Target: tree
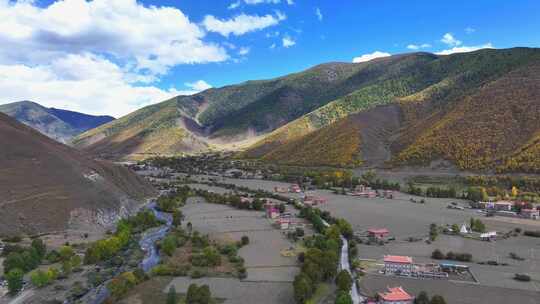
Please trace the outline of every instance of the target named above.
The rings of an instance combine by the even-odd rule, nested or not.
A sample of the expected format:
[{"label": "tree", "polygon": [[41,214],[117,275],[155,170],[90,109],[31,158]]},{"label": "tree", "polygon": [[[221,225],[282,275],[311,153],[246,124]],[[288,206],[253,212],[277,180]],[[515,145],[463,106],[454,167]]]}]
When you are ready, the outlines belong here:
[{"label": "tree", "polygon": [[23,276],[24,274],[22,270],[18,268],[14,268],[16,269],[11,269],[6,275],[7,285],[8,283],[8,289],[9,293],[13,295],[20,291],[23,285]]},{"label": "tree", "polygon": [[432,258],[435,259],[444,259],[445,257],[445,255],[440,251],[442,250],[436,249],[432,252]]},{"label": "tree", "polygon": [[68,275],[71,273],[73,268],[70,260],[66,260],[62,262],[61,269],[63,274],[67,276]]},{"label": "tree", "polygon": [[335,302],[335,304],[352,304],[353,302],[349,292],[341,291],[342,290],[338,291],[337,296]]},{"label": "tree", "polygon": [[323,270],[322,270],[320,266],[315,263],[311,261],[306,261],[308,262],[305,262],[302,268],[302,272],[306,274],[310,279],[313,282],[319,282],[323,280],[324,276]]},{"label": "tree", "polygon": [[414,301],[414,304],[430,304],[430,301],[428,296],[426,292],[425,291],[421,291],[416,297]]},{"label": "tree", "polygon": [[186,296],[186,303],[189,304],[206,304],[210,303],[211,299],[211,293],[208,285],[197,286],[196,284],[190,284]]},{"label": "tree", "polygon": [[33,285],[39,288],[44,286],[50,283],[50,279],[46,272],[42,270],[34,270],[30,275],[30,279]]},{"label": "tree", "polygon": [[455,224],[454,223],[451,227],[452,231],[454,234],[458,234],[460,232],[460,228],[459,225]]},{"label": "tree", "polygon": [[431,300],[430,303],[431,304],[446,304],[446,302],[444,298],[442,296],[438,295],[434,295]]},{"label": "tree", "polygon": [[46,246],[42,240],[38,238],[36,238],[32,240],[31,247],[35,249],[41,260],[45,255],[46,253]]},{"label": "tree", "polygon": [[350,274],[347,270],[341,270],[338,274],[336,278],[336,284],[339,290],[348,292],[351,288],[353,281],[352,283],[352,278]]},{"label": "tree", "polygon": [[305,274],[301,273],[295,277],[293,284],[295,301],[299,304],[304,304],[311,296],[313,292],[313,284],[309,278]]},{"label": "tree", "polygon": [[173,256],[172,255],[177,247],[177,241],[175,236],[171,235],[169,235],[163,239],[163,241],[161,244],[161,250],[163,250],[163,252],[169,256]]},{"label": "tree", "polygon": [[248,245],[250,241],[248,236],[245,235],[241,237],[241,242],[243,246]]},{"label": "tree", "polygon": [[169,304],[177,304],[178,301],[176,291],[174,285],[173,285],[168,289],[167,299],[166,303]]},{"label": "tree", "polygon": [[60,259],[63,261],[69,260],[74,254],[73,248],[70,246],[61,246],[59,249],[59,250]]},{"label": "tree", "polygon": [[516,197],[518,196],[518,191],[517,187],[513,186],[511,190],[511,196],[515,198]]},{"label": "tree", "polygon": [[181,225],[181,224],[184,218],[184,216],[181,210],[175,210],[173,213],[173,219],[172,224],[176,227],[182,226]]}]

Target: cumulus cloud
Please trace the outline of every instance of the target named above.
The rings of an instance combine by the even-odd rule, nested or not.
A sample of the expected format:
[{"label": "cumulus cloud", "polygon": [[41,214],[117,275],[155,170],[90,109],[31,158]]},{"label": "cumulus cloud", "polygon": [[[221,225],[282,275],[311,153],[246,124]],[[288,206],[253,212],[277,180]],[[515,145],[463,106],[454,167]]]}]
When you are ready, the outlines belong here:
[{"label": "cumulus cloud", "polygon": [[34,5],[33,1],[24,1],[12,2],[5,0],[0,0],[0,44],[4,46],[0,50],[0,63],[13,62],[26,62],[37,63],[50,60],[67,53],[80,53],[84,52],[105,53],[119,59],[131,62],[137,69],[145,69],[155,74],[163,74],[172,66],[179,64],[217,62],[229,59],[226,51],[219,46],[203,40],[205,32],[178,9],[166,7],[146,7],[134,1],[114,0],[96,0],[87,2],[83,0],[66,0],[54,2],[50,6],[43,8]]},{"label": "cumulus cloud", "polygon": [[218,33],[226,37],[232,34],[238,36],[251,32],[257,31],[269,27],[277,25],[280,22],[286,19],[287,16],[278,11],[275,15],[268,14],[263,16],[240,14],[231,19],[219,19],[211,15],[204,16],[203,24],[207,31]]},{"label": "cumulus cloud", "polygon": [[317,7],[315,10],[315,14],[317,17],[319,21],[322,21],[323,20],[323,16],[321,11],[320,8]]},{"label": "cumulus cloud", "polygon": [[185,85],[193,90],[193,91],[198,92],[206,90],[210,88],[212,88],[212,86],[203,80],[198,80],[198,81],[191,83],[185,83]]},{"label": "cumulus cloud", "polygon": [[467,46],[453,47],[453,48],[437,52],[435,53],[438,55],[448,55],[456,53],[463,53],[470,52],[482,49],[486,49],[487,48],[489,49],[494,48],[492,44],[493,43],[485,43],[487,44],[476,46]]},{"label": "cumulus cloud", "polygon": [[353,58],[353,63],[358,63],[365,62],[378,58],[391,56],[392,55],[386,52],[376,51],[374,52],[369,54],[365,54],[358,57]]},{"label": "cumulus cloud", "polygon": [[450,46],[458,46],[462,44],[462,42],[461,41],[456,39],[451,33],[447,33],[443,35],[443,37],[440,41]]},{"label": "cumulus cloud", "polygon": [[228,60],[229,56],[225,48],[205,40],[206,32],[198,25],[192,22],[181,10],[170,7],[145,6],[135,1],[119,0],[59,0],[47,6],[39,6],[33,1],[16,1],[0,0],[0,89],[0,104],[28,98],[49,106],[61,107],[96,114],[122,115],[147,104],[158,102],[177,94],[194,92],[193,87],[183,92],[174,88],[162,89],[152,85],[172,67],[181,64],[201,64]]},{"label": "cumulus cloud", "polygon": [[282,38],[282,46],[286,48],[288,48],[294,46],[296,43],[293,38],[287,35]]},{"label": "cumulus cloud", "polygon": [[426,48],[430,48],[432,46],[429,44],[426,43],[418,45],[416,44],[411,44],[407,45],[407,49],[413,50],[417,50]]},{"label": "cumulus cloud", "polygon": [[124,71],[119,66],[104,58],[88,53],[83,54],[72,54],[55,59],[51,63],[32,66],[21,64],[0,64],[0,102],[11,102],[21,100],[33,100],[50,107],[63,108],[93,114],[108,114],[118,117],[144,106],[186,93],[193,93],[193,88],[188,92],[179,91],[173,88],[165,90],[149,85],[134,85]]}]

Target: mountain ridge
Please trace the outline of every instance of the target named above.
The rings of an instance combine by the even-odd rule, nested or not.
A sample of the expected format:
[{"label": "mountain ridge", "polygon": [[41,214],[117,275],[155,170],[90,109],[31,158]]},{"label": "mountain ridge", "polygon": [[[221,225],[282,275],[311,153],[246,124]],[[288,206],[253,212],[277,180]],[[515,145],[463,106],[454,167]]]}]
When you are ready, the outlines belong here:
[{"label": "mountain ridge", "polygon": [[87,130],[92,129],[100,125],[114,120],[114,117],[102,115],[98,116],[90,115],[73,111],[54,108],[48,108],[43,106],[38,103],[31,101],[26,100],[0,105],[0,111],[37,130],[55,140],[65,143],[69,142],[75,136]]},{"label": "mountain ridge", "polygon": [[[495,157],[489,161],[465,160],[457,154],[455,147],[450,144],[418,157],[416,150],[431,151],[421,145],[432,128],[438,128],[441,120],[450,119],[449,113],[455,108],[463,107],[467,101],[480,92],[485,96],[505,85],[500,82],[490,87],[485,87],[519,69],[532,73],[531,85],[518,93],[507,95],[509,105],[524,102],[518,94],[526,95],[526,90],[535,90],[534,78],[538,71],[534,68],[540,60],[540,49],[530,48],[484,49],[473,52],[448,55],[439,55],[423,52],[396,55],[361,63],[331,63],[321,64],[300,72],[267,80],[248,81],[241,84],[209,89],[193,96],[179,96],[164,102],[144,108],[120,119],[84,133],[74,140],[75,146],[106,157],[124,159],[219,150],[223,142],[248,148],[238,156],[289,164],[355,166],[360,165],[426,165],[431,161],[441,158],[454,162],[461,169],[482,170],[486,169],[503,170],[503,166],[524,169],[514,163],[527,160],[530,164],[537,150],[533,132],[519,141],[521,153],[517,151],[518,147],[505,141],[511,148],[492,149],[484,145],[478,151],[490,150],[494,153],[504,152],[504,158],[514,154],[513,161]],[[340,139],[340,133],[361,135],[353,144],[348,143],[334,144],[331,139]],[[300,159],[302,147],[309,151],[320,149],[328,153]],[[489,113],[480,108],[474,110],[484,113],[471,127],[492,120]],[[385,119],[381,112],[390,115],[391,127],[387,128],[371,118]],[[450,139],[445,136],[437,138],[456,142],[456,135],[449,136],[455,130],[445,129]],[[147,112],[153,112],[154,118],[146,120],[136,118]],[[330,161],[330,155],[339,155],[341,147],[347,157],[334,157],[337,161]],[[517,84],[513,84],[509,92],[521,90]],[[537,104],[536,96],[532,96],[531,106]],[[502,107],[505,100],[491,106]],[[481,101],[476,101],[473,107],[480,107]],[[374,141],[374,148],[364,147]],[[385,110],[386,105],[395,110]]]}]

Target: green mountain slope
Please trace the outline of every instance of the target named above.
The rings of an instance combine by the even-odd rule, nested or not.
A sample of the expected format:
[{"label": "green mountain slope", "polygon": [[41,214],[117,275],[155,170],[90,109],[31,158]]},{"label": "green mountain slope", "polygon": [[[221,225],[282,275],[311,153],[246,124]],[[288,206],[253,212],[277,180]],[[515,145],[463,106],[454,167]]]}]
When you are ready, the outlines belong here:
[{"label": "green mountain slope", "polygon": [[[111,158],[142,158],[155,155],[170,155],[244,146],[249,146],[240,156],[284,163],[308,165],[334,165],[345,166],[362,164],[372,166],[385,164],[402,165],[425,165],[434,160],[448,160],[463,169],[476,169],[524,170],[520,162],[528,162],[527,168],[531,167],[537,150],[537,129],[534,120],[523,127],[519,121],[528,121],[539,116],[538,112],[524,113],[517,111],[524,106],[533,107],[539,103],[533,92],[537,92],[538,74],[536,67],[540,59],[540,50],[528,48],[501,49],[487,49],[474,52],[441,56],[428,53],[414,53],[381,58],[363,63],[335,63],[323,64],[301,72],[269,80],[251,81],[242,84],[207,90],[192,96],[179,96],[164,102],[147,107],[80,135],[74,141],[75,146]],[[525,131],[512,143],[501,126],[513,132]],[[485,125],[490,129],[485,131],[494,140],[483,140]],[[474,138],[467,138],[467,128],[481,131],[470,133]]]},{"label": "green mountain slope", "polygon": [[[520,48],[505,50],[484,50],[470,53],[436,57],[432,60],[416,61],[409,70],[405,65],[390,77],[379,79],[376,83],[363,87],[316,110],[276,130],[243,153],[243,157],[256,157],[286,163],[335,165],[335,162],[320,163],[326,149],[320,149],[320,153],[304,153],[303,159],[290,158],[298,148],[290,148],[292,143],[305,142],[316,133],[327,133],[341,123],[342,119],[354,113],[364,113],[379,105],[392,104],[399,108],[400,118],[387,120],[396,122],[391,130],[371,130],[358,124],[374,119],[368,115],[352,121],[358,122],[348,128],[358,128],[361,140],[354,157],[350,157],[348,164],[355,164],[359,159],[370,164],[378,157],[377,164],[392,159],[394,165],[414,164],[425,165],[435,159],[447,159],[463,169],[478,169],[495,168],[516,149],[522,145],[520,154],[516,154],[507,162],[535,158],[535,142],[532,138],[538,129],[536,121],[540,118],[540,111],[536,110],[540,102],[537,95],[540,73],[536,70],[540,60],[540,50]],[[327,137],[329,141],[317,143],[319,147],[334,146],[332,154],[340,154],[333,139],[338,137],[338,133]],[[378,153],[362,158],[362,150],[369,150],[369,146],[379,147]],[[350,155],[350,145],[336,145],[343,147],[343,155]],[[508,134],[519,133],[511,142]],[[505,167],[521,168],[514,164]],[[522,112],[525,108],[533,109],[529,112]],[[315,148],[308,145],[306,151]]]},{"label": "green mountain slope", "polygon": [[42,106],[37,103],[29,101],[21,101],[7,104],[0,105],[0,112],[10,116],[25,124],[58,141],[65,143],[75,136],[103,124],[115,119],[109,116],[94,116],[75,112],[52,108],[47,108]]}]

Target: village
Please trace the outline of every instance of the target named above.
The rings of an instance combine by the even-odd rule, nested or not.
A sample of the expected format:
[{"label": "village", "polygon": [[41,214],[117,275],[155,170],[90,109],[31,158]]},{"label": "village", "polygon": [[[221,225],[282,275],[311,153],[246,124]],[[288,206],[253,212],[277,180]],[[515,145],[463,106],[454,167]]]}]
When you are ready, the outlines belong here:
[{"label": "village", "polygon": [[[289,198],[288,203],[302,207],[307,206],[329,212],[333,215],[344,218],[352,224],[359,255],[352,261],[358,284],[358,291],[365,303],[413,303],[415,297],[422,291],[440,294],[451,303],[468,303],[466,299],[488,291],[495,304],[514,298],[523,299],[523,303],[535,303],[537,294],[540,290],[538,272],[535,268],[538,261],[537,248],[532,237],[527,237],[527,231],[536,231],[540,226],[538,205],[517,201],[491,199],[487,202],[458,199],[421,198],[397,190],[377,189],[361,184],[349,189],[319,189],[311,184],[287,183],[265,180],[258,175],[254,178],[240,177],[241,173],[223,175],[190,175],[191,179],[205,186],[214,184],[214,190],[222,184],[233,184],[238,187],[264,191]],[[283,212],[283,202],[269,200],[264,207],[265,216],[274,226],[290,236],[298,231],[309,231],[310,224],[292,212]],[[430,229],[436,231],[437,237],[432,237]],[[410,202],[427,201],[421,204]],[[523,277],[530,279],[524,282]],[[462,293],[454,292],[463,289]]]}]

